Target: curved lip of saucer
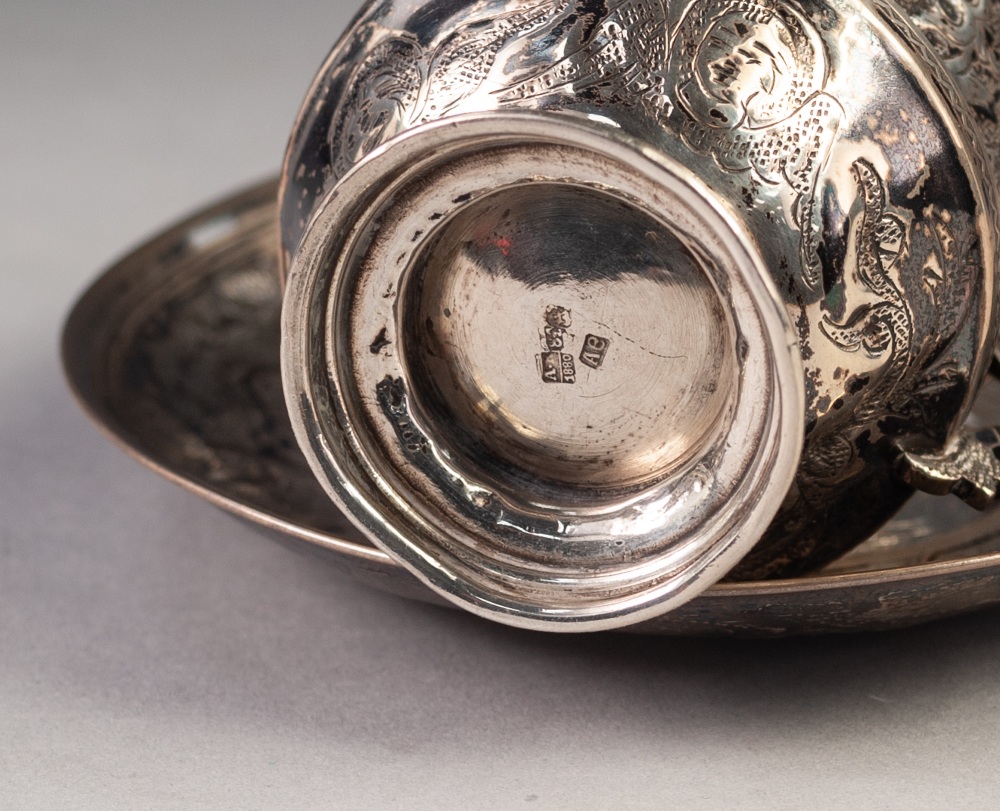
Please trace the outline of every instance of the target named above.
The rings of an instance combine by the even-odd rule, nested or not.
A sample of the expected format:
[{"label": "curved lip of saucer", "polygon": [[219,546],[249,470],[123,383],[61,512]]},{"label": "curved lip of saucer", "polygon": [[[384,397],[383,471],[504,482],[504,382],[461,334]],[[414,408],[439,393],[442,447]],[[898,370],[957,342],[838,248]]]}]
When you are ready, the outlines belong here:
[{"label": "curved lip of saucer", "polygon": [[[156,263],[186,254],[189,266],[204,271],[205,254],[221,255],[250,232],[273,232],[277,181],[272,179],[219,201],[159,233],[110,267],[81,295],[66,320],[61,343],[64,374],[77,401],[99,430],[138,462],[216,506],[261,527],[334,554],[343,561],[361,565],[367,572],[405,577],[404,569],[386,554],[352,535],[358,535],[343,519],[344,534],[314,528],[293,516],[280,514],[201,479],[146,447],[116,409],[105,401],[94,379],[94,371],[107,365],[111,342],[92,327],[94,314],[113,309],[127,280],[142,282],[143,273]],[[1000,551],[975,552],[985,548],[1000,547],[1000,522],[995,509],[980,514],[968,509],[968,520],[952,522],[953,526],[916,539],[888,553],[878,547],[879,535],[814,575],[784,580],[718,583],[680,609],[686,613],[732,601],[752,599],[771,604],[797,596],[821,595],[825,592],[876,589],[887,593],[915,580],[931,584],[945,577],[1000,577]],[[949,611],[913,612],[913,618],[890,625],[905,625],[959,613],[992,604],[981,598]],[[912,520],[924,508],[941,504],[937,499],[917,496],[899,521]],[[413,578],[411,596],[439,603],[443,602]],[[655,621],[624,630],[657,631]],[[750,632],[776,633],[782,629],[764,625]],[[277,268],[277,240],[269,242]],[[669,622],[675,611],[661,616],[661,624]],[[904,563],[893,565],[893,555]],[[712,620],[702,616],[703,624]]]}]

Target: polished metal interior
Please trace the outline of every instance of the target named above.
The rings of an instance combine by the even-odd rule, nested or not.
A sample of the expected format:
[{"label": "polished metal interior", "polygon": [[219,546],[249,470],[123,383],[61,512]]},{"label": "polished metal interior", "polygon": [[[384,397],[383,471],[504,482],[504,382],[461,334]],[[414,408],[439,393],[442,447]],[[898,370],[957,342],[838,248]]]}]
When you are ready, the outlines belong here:
[{"label": "polished metal interior", "polygon": [[[278,351],[281,296],[276,271],[278,263],[273,183],[221,202],[163,233],[115,266],[86,293],[69,318],[62,341],[66,374],[80,401],[96,422],[131,454],[180,485],[369,584],[403,596],[440,603],[441,599],[368,541],[332,504],[297,449],[281,392]],[[995,511],[979,514],[957,501],[918,495],[896,519],[858,548],[815,575],[793,579],[718,584],[685,605],[631,629],[645,633],[766,635],[855,631],[905,626],[1000,603],[1000,522]],[[1000,384],[991,383],[977,409],[975,427],[1000,422]]]},{"label": "polished metal interior", "polygon": [[457,464],[472,464],[475,474],[517,501],[527,487],[547,501],[584,510],[669,477],[706,452],[725,433],[739,389],[737,335],[710,272],[676,234],[640,208],[603,191],[561,183],[513,187],[488,194],[451,219],[417,257],[399,304],[406,334],[399,346],[406,353],[415,404],[427,418],[427,428]]}]

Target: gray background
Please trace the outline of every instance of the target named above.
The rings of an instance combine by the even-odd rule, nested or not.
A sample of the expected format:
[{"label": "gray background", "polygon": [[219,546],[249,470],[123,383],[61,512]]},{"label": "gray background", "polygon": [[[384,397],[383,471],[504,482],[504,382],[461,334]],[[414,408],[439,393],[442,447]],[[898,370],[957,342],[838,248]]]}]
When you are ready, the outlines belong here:
[{"label": "gray background", "polygon": [[8,2],[0,16],[0,593],[0,808],[918,808],[995,807],[1000,787],[1000,613],[994,611],[904,632],[831,639],[768,641],[684,641],[611,636],[559,638],[496,627],[453,611],[413,604],[372,591],[280,546],[131,462],[88,424],[63,387],[56,357],[58,325],[78,292],[116,255],[193,208],[276,171],[293,115],[314,71],[355,8],[328,2]]}]

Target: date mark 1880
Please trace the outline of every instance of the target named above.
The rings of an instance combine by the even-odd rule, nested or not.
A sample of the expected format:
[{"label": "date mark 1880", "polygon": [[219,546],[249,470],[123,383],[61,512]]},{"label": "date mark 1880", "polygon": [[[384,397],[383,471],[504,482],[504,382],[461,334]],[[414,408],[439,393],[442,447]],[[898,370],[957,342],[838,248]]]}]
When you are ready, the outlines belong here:
[{"label": "date mark 1880", "polygon": [[[576,382],[576,366],[574,357],[569,346],[572,336],[569,330],[572,326],[572,316],[568,309],[557,306],[551,306],[546,309],[541,340],[543,352],[537,356],[539,371],[544,382],[549,383],[565,383],[572,384]],[[579,358],[582,363],[591,368],[598,369],[604,362],[611,341],[597,335],[587,334]]]}]

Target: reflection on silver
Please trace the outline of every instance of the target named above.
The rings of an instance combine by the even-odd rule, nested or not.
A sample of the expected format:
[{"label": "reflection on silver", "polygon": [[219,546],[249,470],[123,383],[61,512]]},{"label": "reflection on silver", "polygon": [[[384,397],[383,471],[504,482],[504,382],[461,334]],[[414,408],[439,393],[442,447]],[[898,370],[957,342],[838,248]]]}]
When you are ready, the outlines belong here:
[{"label": "reflection on silver", "polygon": [[500,621],[536,628],[597,629],[636,622],[679,606],[723,576],[745,579],[794,574],[827,562],[869,535],[902,505],[915,487],[958,492],[980,505],[996,487],[991,445],[960,433],[995,344],[996,186],[983,143],[995,143],[997,3],[908,4],[906,18],[894,4],[779,0],[479,0],[467,3],[400,0],[370,5],[324,63],[292,133],[280,194],[285,292],[283,351],[285,389],[299,443],[328,493],[371,539],[449,599]]},{"label": "reflection on silver", "polygon": [[[274,185],[268,184],[224,201],[161,234],[109,270],[78,302],[67,323],[62,343],[66,373],[80,401],[105,432],[147,465],[188,489],[367,584],[412,599],[442,601],[369,541],[339,513],[316,481],[294,441],[281,390],[278,356],[280,294],[277,273]],[[764,635],[837,632],[901,627],[995,604],[1000,600],[1000,530],[995,509],[983,515],[967,509],[958,501],[919,495],[879,533],[816,575],[787,580],[718,584],[686,604],[631,629],[646,633]],[[990,380],[990,390],[977,403],[975,427],[1000,423],[1000,383]]]}]

